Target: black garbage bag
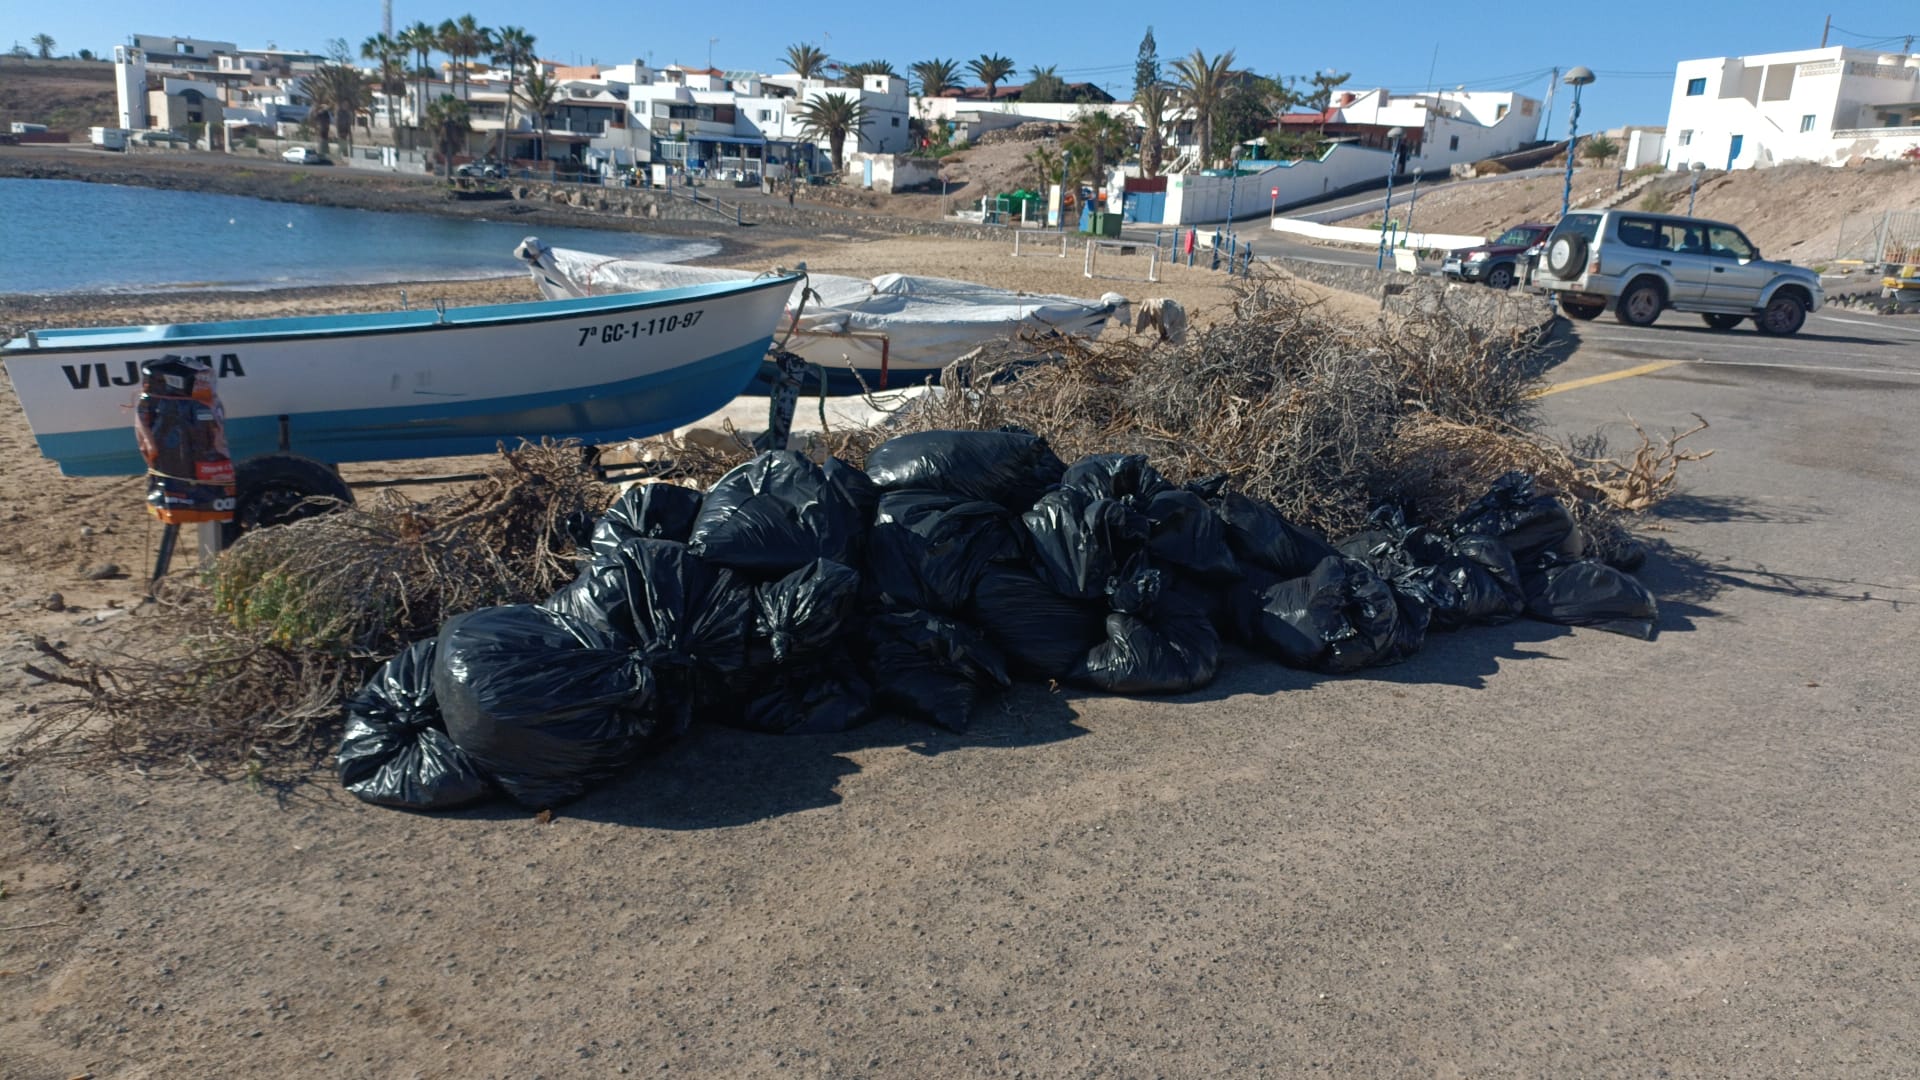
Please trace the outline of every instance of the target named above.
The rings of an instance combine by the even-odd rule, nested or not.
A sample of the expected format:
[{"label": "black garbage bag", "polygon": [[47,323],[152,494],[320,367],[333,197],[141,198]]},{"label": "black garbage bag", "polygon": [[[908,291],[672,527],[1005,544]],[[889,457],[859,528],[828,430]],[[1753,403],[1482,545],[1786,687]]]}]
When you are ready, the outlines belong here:
[{"label": "black garbage bag", "polygon": [[1243,569],[1255,567],[1287,579],[1305,576],[1326,558],[1336,554],[1332,546],[1314,532],[1289,521],[1276,510],[1243,494],[1229,493],[1220,498],[1215,510],[1225,526],[1228,545]]},{"label": "black garbage bag", "polygon": [[1059,482],[1066,468],[1042,438],[1020,429],[993,431],[927,431],[896,437],[874,448],[866,457],[867,474],[882,491],[909,490],[934,491],[992,502],[1018,512],[1026,511],[1046,490]]},{"label": "black garbage bag", "polygon": [[479,609],[448,620],[437,638],[432,679],[449,735],[479,770],[515,800],[534,809],[553,807],[577,797],[592,785],[618,774],[656,743],[657,724],[653,710],[655,685],[651,669],[619,640],[569,616],[528,604]]},{"label": "black garbage bag", "polygon": [[343,787],[364,801],[380,805],[424,810],[453,808],[473,802],[492,794],[490,785],[446,733],[434,689],[432,675],[435,641],[430,638],[408,647],[381,666],[365,686],[346,705],[346,730],[335,760]]},{"label": "black garbage bag", "polygon": [[543,608],[575,618],[603,632],[630,642],[636,634],[637,606],[645,603],[645,583],[640,566],[631,558],[623,556],[618,544],[606,554],[593,559],[583,566],[574,581],[564,586],[539,605]]},{"label": "black garbage bag", "polygon": [[1510,549],[1517,564],[1526,565],[1542,554],[1550,552],[1576,559],[1583,553],[1584,537],[1567,507],[1554,497],[1536,492],[1532,474],[1516,471],[1502,476],[1483,497],[1454,520],[1451,530],[1458,534],[1478,534],[1499,539]]},{"label": "black garbage bag", "polygon": [[849,730],[870,721],[875,711],[873,689],[852,652],[843,645],[810,664],[762,667],[749,672],[743,687],[719,698],[716,708],[706,714],[721,722],[748,730],[778,734],[822,734]]},{"label": "black garbage bag", "polygon": [[978,578],[968,610],[968,621],[979,628],[1005,655],[1012,670],[1025,677],[1041,679],[1065,679],[1105,635],[1106,605],[1064,597],[1026,568],[1008,565],[991,565]]},{"label": "black garbage bag", "polygon": [[1218,669],[1221,638],[1206,612],[1175,594],[1162,591],[1160,573],[1150,570],[1130,576],[1114,593],[1115,610],[1105,617],[1105,640],[1090,650],[1069,676],[1076,683],[1118,694],[1169,694],[1186,692],[1210,684]]},{"label": "black garbage bag", "polygon": [[832,477],[795,450],[767,452],[727,472],[705,497],[688,542],[691,553],[715,564],[764,578],[780,577],[822,557],[851,565],[858,563],[860,547],[871,514],[870,493],[857,471],[841,464]]},{"label": "black garbage bag", "polygon": [[1066,469],[1060,481],[1061,487],[1078,491],[1094,499],[1114,499],[1136,503],[1143,510],[1147,502],[1159,493],[1174,490],[1172,485],[1152,466],[1145,455],[1111,453],[1087,456]]},{"label": "black garbage bag", "polygon": [[1145,548],[1150,536],[1150,524],[1143,514],[1116,500],[1091,497],[1078,490],[1061,488],[1044,494],[1022,517],[1032,564],[1039,576],[1063,596],[1084,600],[1098,600],[1106,595],[1110,580],[1130,558]]},{"label": "black garbage bag", "polygon": [[1504,543],[1495,538],[1477,534],[1449,535],[1421,528],[1409,536],[1405,549],[1414,563],[1430,572],[1434,626],[1441,629],[1452,629],[1467,625],[1488,625],[1509,621],[1524,612],[1526,597],[1513,556]]},{"label": "black garbage bag", "polygon": [[1268,585],[1252,598],[1256,606],[1247,629],[1251,645],[1291,666],[1338,674],[1401,659],[1420,645],[1402,629],[1400,602],[1391,586],[1363,562],[1335,554],[1321,561],[1308,575]]},{"label": "black garbage bag", "polygon": [[701,492],[674,484],[661,482],[633,486],[624,492],[594,526],[590,546],[595,557],[609,555],[623,542],[633,539],[654,539],[684,542],[689,539],[704,498]]},{"label": "black garbage bag", "polygon": [[981,688],[1010,686],[1006,659],[981,633],[961,622],[929,611],[883,613],[868,620],[866,658],[876,707],[960,733],[968,729],[972,709]]},{"label": "black garbage bag", "polygon": [[841,634],[859,596],[862,580],[857,572],[843,564],[820,559],[774,582],[761,584],[753,590],[756,609],[753,633],[756,641],[764,644],[774,665],[790,664],[826,651]]},{"label": "black garbage bag", "polygon": [[753,587],[733,572],[692,556],[686,544],[668,540],[631,539],[584,567],[578,577],[539,606],[565,614],[628,643],[651,667],[697,665],[722,671],[736,671],[744,662],[744,647],[755,616]]},{"label": "black garbage bag", "polygon": [[1529,568],[1523,578],[1527,594],[1526,614],[1536,619],[1560,624],[1592,627],[1649,640],[1657,636],[1658,610],[1654,596],[1633,576],[1598,561],[1546,555]]},{"label": "black garbage bag", "polygon": [[933,492],[899,491],[887,493],[880,499],[868,540],[866,588],[878,607],[956,614],[965,609],[978,579],[990,563],[1022,560],[1023,554],[1011,514],[996,503]]},{"label": "black garbage bag", "polygon": [[1156,563],[1180,569],[1185,576],[1205,582],[1222,583],[1237,581],[1244,575],[1229,543],[1225,522],[1200,496],[1190,491],[1172,489],[1155,493],[1145,504],[1144,512],[1152,526],[1148,548]]}]

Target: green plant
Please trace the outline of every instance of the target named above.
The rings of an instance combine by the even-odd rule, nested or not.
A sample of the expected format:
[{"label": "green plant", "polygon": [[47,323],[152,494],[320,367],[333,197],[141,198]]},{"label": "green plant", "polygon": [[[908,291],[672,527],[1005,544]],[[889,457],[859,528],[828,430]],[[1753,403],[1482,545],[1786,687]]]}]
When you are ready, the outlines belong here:
[{"label": "green plant", "polygon": [[1675,198],[1667,192],[1656,190],[1649,190],[1642,197],[1639,204],[1641,209],[1650,213],[1664,213],[1673,208]]}]

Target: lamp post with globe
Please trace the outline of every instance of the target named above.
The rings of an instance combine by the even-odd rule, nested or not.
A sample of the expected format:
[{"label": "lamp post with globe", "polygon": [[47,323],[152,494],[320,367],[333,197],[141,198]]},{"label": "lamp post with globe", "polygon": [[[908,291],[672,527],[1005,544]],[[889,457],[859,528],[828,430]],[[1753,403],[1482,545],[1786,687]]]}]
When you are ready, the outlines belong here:
[{"label": "lamp post with globe", "polygon": [[1572,181],[1577,148],[1577,137],[1581,90],[1584,86],[1595,82],[1595,74],[1584,66],[1574,66],[1564,78],[1563,82],[1573,87],[1573,96],[1570,109],[1569,138],[1566,150],[1566,164],[1561,217],[1565,217],[1570,207]]}]

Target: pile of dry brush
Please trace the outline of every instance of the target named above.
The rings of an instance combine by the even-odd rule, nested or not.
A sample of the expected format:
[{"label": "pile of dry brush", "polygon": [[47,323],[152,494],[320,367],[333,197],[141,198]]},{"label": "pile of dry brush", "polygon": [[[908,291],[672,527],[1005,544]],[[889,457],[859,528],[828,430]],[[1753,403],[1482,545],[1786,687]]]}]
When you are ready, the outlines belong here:
[{"label": "pile of dry brush", "polygon": [[[1678,445],[1692,430],[1657,440],[1640,430],[1640,446],[1622,461],[1611,458],[1599,437],[1566,447],[1539,436],[1534,426],[1542,363],[1531,326],[1493,328],[1442,303],[1423,303],[1399,320],[1364,327],[1330,318],[1279,279],[1247,283],[1229,315],[1178,344],[1020,340],[983,351],[943,376],[944,391],[920,396],[882,427],[829,433],[823,447],[857,465],[882,440],[915,430],[1020,426],[1045,436],[1066,461],[1098,452],[1140,452],[1175,482],[1224,473],[1234,486],[1337,538],[1358,529],[1374,506],[1395,501],[1428,519],[1451,517],[1508,470],[1524,468],[1573,506],[1600,551],[1630,541],[1620,519],[1650,508],[1672,489],[1680,463],[1706,456]],[[577,566],[564,529],[567,516],[604,510],[614,491],[588,478],[578,446],[540,446],[503,453],[484,482],[422,505],[393,497],[248,536],[223,556],[204,588],[188,591],[111,657],[85,659],[54,654],[35,673],[75,690],[67,705],[44,712],[22,746],[27,753],[74,752],[83,759],[295,775],[329,750],[341,700],[400,645],[432,633],[444,617],[476,606],[541,599],[573,576]],[[647,454],[675,479],[704,486],[747,457],[664,437],[647,442]]]}]

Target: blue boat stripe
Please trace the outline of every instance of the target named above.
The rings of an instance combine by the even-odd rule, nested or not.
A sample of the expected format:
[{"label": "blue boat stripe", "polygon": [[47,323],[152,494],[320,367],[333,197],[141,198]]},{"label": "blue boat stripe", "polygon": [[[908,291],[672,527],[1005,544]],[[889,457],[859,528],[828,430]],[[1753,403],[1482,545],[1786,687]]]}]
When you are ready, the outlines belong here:
[{"label": "blue boat stripe", "polygon": [[[295,414],[290,421],[291,452],[329,463],[398,460],[491,453],[497,444],[558,434],[595,444],[655,434],[708,417],[744,391],[758,370],[771,341],[771,334],[732,350],[662,372],[595,387],[588,395],[573,389],[463,402],[439,399],[416,406]],[[129,423],[126,427],[38,436],[42,455],[59,462],[63,474],[71,476],[138,476],[146,471]],[[225,427],[230,453],[236,462],[278,450],[280,421],[274,415],[229,419]]]}]

